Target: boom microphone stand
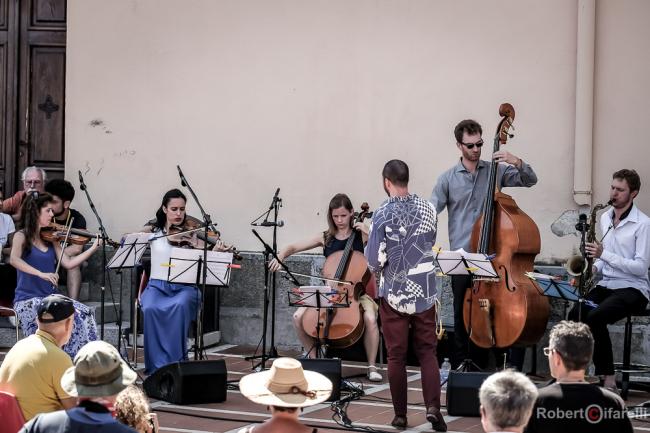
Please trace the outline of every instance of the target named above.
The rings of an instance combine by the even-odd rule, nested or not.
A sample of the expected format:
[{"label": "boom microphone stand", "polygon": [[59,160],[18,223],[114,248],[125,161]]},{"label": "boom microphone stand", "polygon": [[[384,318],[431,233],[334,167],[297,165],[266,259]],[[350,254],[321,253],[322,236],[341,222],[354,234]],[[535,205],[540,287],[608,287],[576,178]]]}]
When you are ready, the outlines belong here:
[{"label": "boom microphone stand", "polygon": [[[201,293],[201,300],[197,317],[195,341],[194,347],[195,351],[195,360],[200,360],[205,358],[203,343],[203,320],[205,296],[206,291],[207,269],[207,255],[208,241],[203,241],[203,263],[200,289]],[[187,188],[192,196],[195,202],[199,208],[203,218],[204,228],[204,239],[208,240],[208,229],[216,230],[215,225],[212,221],[210,215],[206,213],[199,200],[184,175],[179,165],[176,166],[181,180],[181,185]]]},{"label": "boom microphone stand", "polygon": [[[261,358],[261,362],[254,367],[261,365],[265,370],[265,362],[269,359],[278,357],[277,349],[275,345],[275,325],[276,303],[276,290],[277,282],[275,273],[270,273],[268,266],[271,256],[281,263],[277,256],[277,228],[284,225],[284,221],[278,221],[279,208],[282,204],[282,200],[279,196],[280,188],[278,187],[273,197],[272,202],[268,209],[257,218],[251,222],[251,226],[273,227],[272,247],[265,243],[255,230],[252,231],[258,239],[262,242],[265,248],[264,255],[264,273],[265,279],[263,323],[262,350],[262,355],[254,355],[246,358],[246,360]],[[269,302],[271,305],[271,326],[270,345],[268,355],[266,351],[268,312]],[[294,282],[299,285],[299,282],[290,273],[284,264],[282,264],[283,268],[292,276]],[[273,221],[269,221],[270,212],[273,211]],[[261,222],[257,222],[263,217],[265,219]],[[269,279],[270,281],[270,291],[269,288]]]},{"label": "boom microphone stand", "polygon": [[[100,216],[91,198],[83,178],[81,171],[78,171],[80,185],[80,189],[84,192],[88,201],[89,205],[97,220],[102,240],[102,273],[100,299],[100,338],[104,340],[104,332],[105,322],[104,318],[105,300],[106,275],[107,271],[107,265],[106,248],[109,238]],[[121,334],[122,323],[121,294],[120,292],[120,305],[118,329],[118,351],[120,348],[122,335]],[[110,285],[110,278],[109,280],[109,291],[110,291],[113,308],[116,309],[112,288]]]}]

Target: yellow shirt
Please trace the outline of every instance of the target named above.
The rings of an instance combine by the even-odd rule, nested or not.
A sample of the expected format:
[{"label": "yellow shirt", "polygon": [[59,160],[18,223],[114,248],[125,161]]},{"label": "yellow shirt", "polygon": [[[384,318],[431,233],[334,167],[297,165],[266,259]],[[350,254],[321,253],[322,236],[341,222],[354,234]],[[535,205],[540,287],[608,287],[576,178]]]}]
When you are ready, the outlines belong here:
[{"label": "yellow shirt", "polygon": [[8,392],[15,395],[22,410],[25,420],[29,420],[38,414],[62,410],[61,400],[71,398],[61,387],[60,380],[65,370],[73,365],[69,355],[59,348],[51,335],[38,329],[35,334],[21,340],[15,344],[7,354],[0,366],[0,390]]}]

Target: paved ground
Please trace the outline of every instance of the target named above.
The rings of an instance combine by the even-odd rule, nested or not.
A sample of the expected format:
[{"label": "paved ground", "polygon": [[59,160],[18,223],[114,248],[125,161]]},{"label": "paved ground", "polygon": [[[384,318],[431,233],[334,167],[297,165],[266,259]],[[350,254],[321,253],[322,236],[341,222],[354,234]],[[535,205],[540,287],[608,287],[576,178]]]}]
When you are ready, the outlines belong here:
[{"label": "paved ground", "polygon": [[[152,406],[159,416],[162,433],[169,432],[198,433],[217,432],[235,432],[241,427],[265,420],[268,416],[267,408],[252,403],[242,396],[236,388],[236,381],[244,375],[251,372],[251,361],[245,361],[245,356],[252,353],[252,348],[224,345],[207,350],[208,359],[225,359],[228,371],[228,378],[233,384],[227,394],[227,402],[215,404],[201,404],[181,406],[159,401],[152,401]],[[355,427],[369,427],[374,429],[392,432],[396,431],[389,424],[393,416],[390,396],[386,379],[381,383],[371,383],[363,377],[349,380],[363,389],[365,395],[359,399],[351,402],[347,408],[347,415]],[[409,428],[406,432],[432,432],[430,424],[426,422],[422,402],[419,368],[409,368],[408,372]],[[326,403],[308,408],[302,413],[302,422],[318,428],[320,432],[335,432],[347,429],[337,424],[333,417],[334,413],[330,404]],[[449,416],[443,407],[443,412],[450,432],[483,433],[479,418]],[[362,364],[345,361],[342,376],[349,377],[366,373]],[[634,420],[635,432],[650,432],[650,412],[648,417]],[[628,402],[629,407],[650,400],[650,395],[633,391]],[[0,352],[0,357],[4,357],[4,352]],[[443,405],[446,396],[443,392]],[[141,371],[142,363],[137,368]],[[385,377],[387,372],[381,371]]]}]

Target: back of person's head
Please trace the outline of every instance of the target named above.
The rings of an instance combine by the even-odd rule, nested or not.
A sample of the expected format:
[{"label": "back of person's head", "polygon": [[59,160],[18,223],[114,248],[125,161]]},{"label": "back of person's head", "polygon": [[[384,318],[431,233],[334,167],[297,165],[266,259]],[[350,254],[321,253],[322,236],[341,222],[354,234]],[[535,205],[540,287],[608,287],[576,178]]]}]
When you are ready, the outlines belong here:
[{"label": "back of person's head", "polygon": [[594,340],[591,332],[589,326],[583,323],[568,321],[561,321],[554,326],[550,332],[549,341],[549,349],[557,352],[562,360],[565,368],[569,371],[585,370],[591,360],[594,347]]},{"label": "back of person's head", "polygon": [[387,162],[384,167],[382,173],[382,177],[390,181],[394,185],[398,187],[407,187],[409,180],[409,168],[407,164],[400,160],[394,159]]},{"label": "back of person's head", "polygon": [[510,370],[506,370],[489,376],[480,387],[479,395],[481,406],[481,421],[486,432],[517,428],[523,429],[527,423],[538,395],[537,387],[524,375]]},{"label": "back of person's head", "polygon": [[43,298],[37,308],[37,324],[39,329],[48,333],[55,338],[59,346],[66,344],[71,336],[73,326],[74,312],[75,312],[73,300],[60,294],[54,294]]},{"label": "back of person's head", "polygon": [[58,197],[64,202],[73,200],[75,196],[75,189],[69,181],[62,179],[51,179],[45,186],[45,191],[50,194]]},{"label": "back of person's head", "polygon": [[150,408],[148,400],[144,393],[139,388],[134,385],[130,385],[117,395],[114,406],[116,418],[122,423],[131,427],[141,433],[150,431]]}]

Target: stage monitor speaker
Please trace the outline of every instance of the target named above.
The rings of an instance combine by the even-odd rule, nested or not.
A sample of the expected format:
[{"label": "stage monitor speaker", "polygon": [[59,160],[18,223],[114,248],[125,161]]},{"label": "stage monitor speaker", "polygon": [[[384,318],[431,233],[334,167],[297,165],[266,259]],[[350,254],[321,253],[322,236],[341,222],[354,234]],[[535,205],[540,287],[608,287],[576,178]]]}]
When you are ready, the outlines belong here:
[{"label": "stage monitor speaker", "polygon": [[177,404],[215,403],[226,401],[227,370],[225,360],[205,360],[201,361],[185,361],[168,364],[158,369],[144,381],[144,390],[149,397]]},{"label": "stage monitor speaker", "polygon": [[484,380],[492,373],[484,372],[461,372],[451,371],[449,374],[446,392],[447,402],[447,411],[450,416],[480,416],[479,389]]},{"label": "stage monitor speaker", "polygon": [[332,393],[328,401],[335,401],[340,400],[340,391],[342,370],[341,359],[336,358],[332,359],[299,359],[302,365],[304,370],[314,371],[324,375],[332,382]]}]

